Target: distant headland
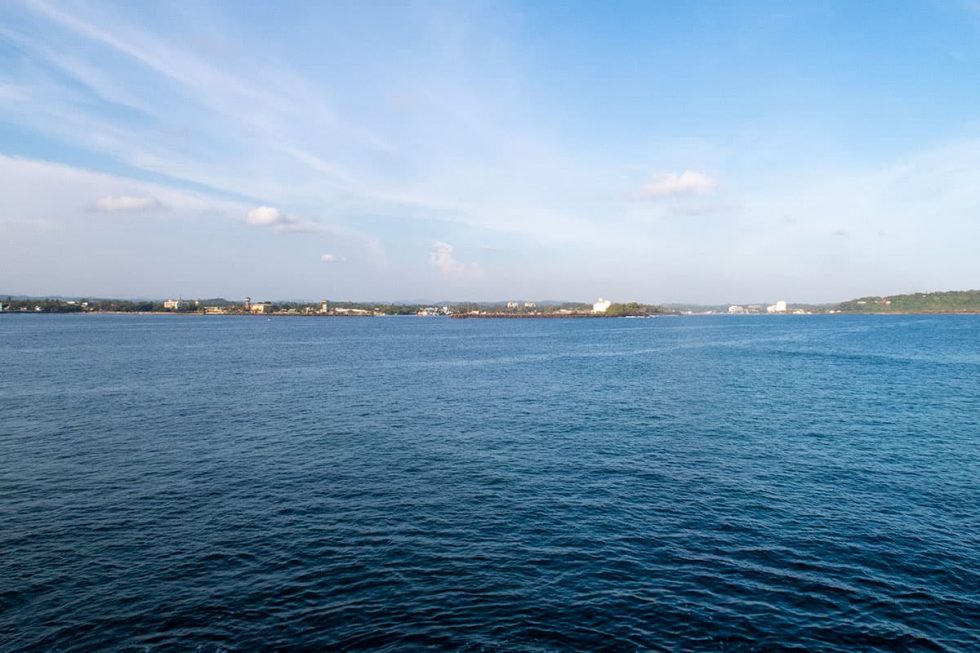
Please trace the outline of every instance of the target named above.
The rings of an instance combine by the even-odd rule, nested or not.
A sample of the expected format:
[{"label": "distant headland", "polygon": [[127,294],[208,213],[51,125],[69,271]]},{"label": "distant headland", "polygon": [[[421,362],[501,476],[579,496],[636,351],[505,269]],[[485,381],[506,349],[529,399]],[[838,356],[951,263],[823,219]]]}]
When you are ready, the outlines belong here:
[{"label": "distant headland", "polygon": [[980,314],[980,290],[967,290],[863,297],[835,304],[799,304],[786,302],[720,305],[618,303],[600,298],[595,303],[518,301],[443,303],[387,303],[323,300],[316,302],[292,301],[253,301],[248,297],[236,302],[222,298],[202,299],[170,299],[158,300],[69,297],[40,297],[8,295],[0,300],[0,314],[47,313],[131,313],[152,314],[352,317],[410,315],[426,317],[479,318],[565,318],[648,317],[678,315],[871,314]]}]

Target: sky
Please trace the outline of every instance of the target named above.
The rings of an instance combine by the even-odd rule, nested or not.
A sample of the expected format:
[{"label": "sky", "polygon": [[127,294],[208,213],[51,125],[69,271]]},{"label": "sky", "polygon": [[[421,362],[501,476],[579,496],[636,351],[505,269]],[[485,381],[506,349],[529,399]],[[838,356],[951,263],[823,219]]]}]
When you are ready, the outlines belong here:
[{"label": "sky", "polygon": [[366,300],[595,300],[665,303],[831,302],[872,294],[980,288],[980,2],[966,0],[858,2],[464,2],[62,2],[55,0],[6,0],[0,4],[0,293],[71,296]]}]

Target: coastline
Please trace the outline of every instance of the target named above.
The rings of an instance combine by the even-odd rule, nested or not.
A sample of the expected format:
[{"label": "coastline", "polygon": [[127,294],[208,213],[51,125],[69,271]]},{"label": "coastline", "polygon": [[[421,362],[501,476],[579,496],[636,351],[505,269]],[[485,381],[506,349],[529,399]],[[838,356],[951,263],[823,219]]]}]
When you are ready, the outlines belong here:
[{"label": "coastline", "polygon": [[565,313],[514,314],[500,313],[432,315],[374,313],[370,314],[350,313],[267,313],[263,314],[184,312],[160,311],[1,311],[0,317],[7,315],[128,315],[220,318],[225,317],[272,318],[340,318],[397,317],[439,317],[453,319],[507,319],[512,320],[527,319],[531,320],[548,319],[642,319],[672,317],[729,317],[733,318],[762,317],[768,318],[784,316],[798,317],[803,316],[918,316],[931,315],[935,316],[980,315],[980,310],[966,310],[962,311],[918,311],[860,312],[826,311],[801,314],[784,313],[778,314],[755,313],[743,314],[730,314],[717,312],[695,313],[667,313],[648,315],[619,315],[615,316],[586,313]]}]

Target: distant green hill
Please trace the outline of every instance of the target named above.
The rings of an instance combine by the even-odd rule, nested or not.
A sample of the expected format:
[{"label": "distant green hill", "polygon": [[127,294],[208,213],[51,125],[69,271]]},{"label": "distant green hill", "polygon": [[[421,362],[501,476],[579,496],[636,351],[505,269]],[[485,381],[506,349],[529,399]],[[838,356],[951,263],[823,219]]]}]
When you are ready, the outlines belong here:
[{"label": "distant green hill", "polygon": [[841,303],[835,308],[841,312],[854,313],[980,313],[980,290],[957,291],[907,294],[883,297],[864,297]]},{"label": "distant green hill", "polygon": [[614,303],[610,305],[604,314],[607,317],[621,317],[630,316],[637,317],[641,316],[677,314],[678,311],[670,309],[657,305],[652,305],[640,304],[636,302],[631,302],[627,303]]}]

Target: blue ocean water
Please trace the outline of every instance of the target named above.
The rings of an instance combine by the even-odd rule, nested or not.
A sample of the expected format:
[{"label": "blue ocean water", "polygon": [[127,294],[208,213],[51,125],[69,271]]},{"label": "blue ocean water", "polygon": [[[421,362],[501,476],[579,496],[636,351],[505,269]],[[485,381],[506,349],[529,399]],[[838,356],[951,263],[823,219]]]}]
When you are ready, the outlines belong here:
[{"label": "blue ocean water", "polygon": [[626,650],[980,651],[980,316],[790,316],[577,320],[494,320],[2,315],[0,319],[0,650],[447,650],[474,651]]}]

